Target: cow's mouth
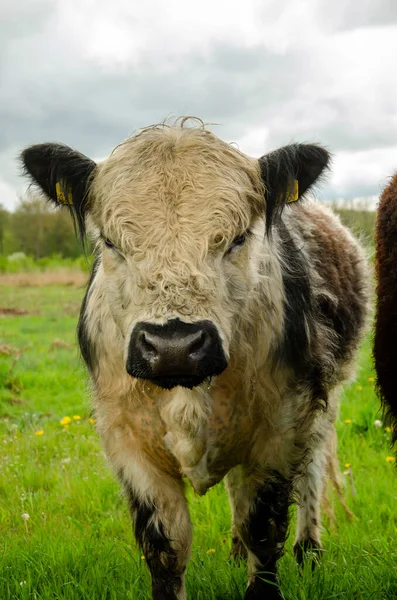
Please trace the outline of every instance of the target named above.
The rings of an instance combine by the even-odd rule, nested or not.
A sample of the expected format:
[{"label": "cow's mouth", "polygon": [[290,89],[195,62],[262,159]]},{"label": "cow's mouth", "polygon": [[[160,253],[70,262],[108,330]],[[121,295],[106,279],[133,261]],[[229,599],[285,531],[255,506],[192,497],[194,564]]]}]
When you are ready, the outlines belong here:
[{"label": "cow's mouth", "polygon": [[210,386],[211,378],[219,374],[225,369],[223,369],[217,373],[214,373],[210,376],[203,377],[199,376],[193,376],[189,377],[185,376],[181,377],[175,376],[169,377],[155,378],[151,378],[149,381],[156,386],[166,390],[170,390],[178,386],[183,387],[188,389],[192,389],[196,387],[205,382]]}]

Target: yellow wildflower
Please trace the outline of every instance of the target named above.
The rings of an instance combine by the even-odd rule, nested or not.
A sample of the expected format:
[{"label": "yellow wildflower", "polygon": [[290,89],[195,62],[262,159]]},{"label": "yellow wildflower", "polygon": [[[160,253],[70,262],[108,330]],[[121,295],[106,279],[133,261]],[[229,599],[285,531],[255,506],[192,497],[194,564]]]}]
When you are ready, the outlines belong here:
[{"label": "yellow wildflower", "polygon": [[387,462],[390,463],[391,463],[395,461],[395,457],[393,456],[387,456],[386,459]]},{"label": "yellow wildflower", "polygon": [[81,418],[79,415],[74,415],[73,418],[73,420],[77,421],[82,419]]},{"label": "yellow wildflower", "polygon": [[387,433],[391,433],[392,429],[391,427],[387,426],[386,428],[385,426],[385,430]]},{"label": "yellow wildflower", "polygon": [[40,436],[44,434],[44,430],[39,430],[35,432],[36,437],[37,436]]},{"label": "yellow wildflower", "polygon": [[63,417],[60,421],[60,424],[64,426],[70,424],[71,422],[71,418],[68,416]]},{"label": "yellow wildflower", "polygon": [[88,418],[89,423],[94,424],[96,423],[95,419],[90,417],[89,420]]},{"label": "yellow wildflower", "polygon": [[207,552],[208,555],[213,554],[217,551],[213,548],[210,548]]},{"label": "yellow wildflower", "polygon": [[374,382],[374,377],[368,377],[368,382]]},{"label": "yellow wildflower", "polygon": [[353,422],[352,421],[351,419],[345,419],[345,424],[349,424]]},{"label": "yellow wildflower", "polygon": [[360,391],[364,388],[360,385],[357,385],[356,388],[357,391]]},{"label": "yellow wildflower", "polygon": [[142,562],[143,561],[145,560],[145,556],[143,554],[141,557]]},{"label": "yellow wildflower", "polygon": [[351,464],[349,463],[347,463],[344,465],[346,469],[349,469],[351,466]]}]

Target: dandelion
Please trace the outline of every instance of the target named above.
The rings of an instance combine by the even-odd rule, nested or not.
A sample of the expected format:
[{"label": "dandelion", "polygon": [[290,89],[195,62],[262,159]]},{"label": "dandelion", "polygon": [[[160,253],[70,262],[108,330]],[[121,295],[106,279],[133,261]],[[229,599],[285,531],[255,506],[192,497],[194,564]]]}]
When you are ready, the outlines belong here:
[{"label": "dandelion", "polygon": [[351,424],[352,422],[352,420],[350,419],[345,419],[344,423],[347,424]]},{"label": "dandelion", "polygon": [[39,430],[35,432],[36,437],[37,436],[40,436],[44,434],[44,430]]},{"label": "dandelion", "polygon": [[382,427],[383,423],[382,425],[382,421],[378,420],[376,420],[374,421],[374,425],[377,429],[378,428]]},{"label": "dandelion", "polygon": [[73,420],[77,421],[81,420],[81,417],[78,415],[74,415],[73,418]]},{"label": "dandelion", "polygon": [[360,391],[364,388],[360,385],[357,385],[356,388],[357,391]]},{"label": "dandelion", "polygon": [[28,513],[24,512],[21,516],[24,521],[24,525],[26,533],[28,533],[27,521],[31,518],[30,517]]},{"label": "dandelion", "polygon": [[347,463],[343,466],[347,469],[350,469],[351,465],[350,463]]},{"label": "dandelion", "polygon": [[71,422],[72,421],[70,417],[69,416],[65,416],[60,420],[60,424],[63,426],[69,425]]},{"label": "dandelion", "polygon": [[388,433],[391,433],[392,430],[390,426],[386,426],[388,427],[385,427],[385,431]]},{"label": "dandelion", "polygon": [[143,561],[145,561],[145,557],[143,554],[141,557],[142,562]]},{"label": "dandelion", "polygon": [[395,457],[393,456],[387,456],[385,460],[389,463],[393,463],[395,461]]},{"label": "dandelion", "polygon": [[217,551],[213,548],[210,548],[207,552],[208,555],[213,554]]},{"label": "dandelion", "polygon": [[368,377],[368,382],[374,382],[374,377]]},{"label": "dandelion", "polygon": [[89,423],[94,424],[96,423],[95,419],[94,419],[90,417],[89,420],[88,418]]}]

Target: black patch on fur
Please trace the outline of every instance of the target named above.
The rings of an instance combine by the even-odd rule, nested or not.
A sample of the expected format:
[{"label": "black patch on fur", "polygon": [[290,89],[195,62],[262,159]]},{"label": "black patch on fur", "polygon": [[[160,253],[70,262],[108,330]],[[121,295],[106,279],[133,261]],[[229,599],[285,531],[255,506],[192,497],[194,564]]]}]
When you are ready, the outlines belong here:
[{"label": "black patch on fur", "polygon": [[81,307],[77,328],[77,336],[81,354],[84,361],[91,374],[94,370],[96,361],[95,345],[88,335],[86,323],[88,317],[87,312],[87,303],[91,287],[100,264],[100,259],[97,257],[92,269],[87,287]]},{"label": "black patch on fur", "polygon": [[292,483],[275,471],[270,478],[258,491],[248,518],[241,531],[241,535],[247,548],[256,556],[260,565],[257,575],[246,591],[245,600],[254,600],[264,598],[278,599],[282,598],[277,585],[277,562],[282,555],[288,531],[289,517],[289,507],[291,503]]},{"label": "black patch on fur", "polygon": [[283,363],[293,368],[296,373],[302,373],[310,362],[310,342],[314,333],[315,306],[308,269],[303,256],[285,225],[281,220],[277,226],[281,238],[283,255],[282,274],[285,298],[284,305],[284,316],[285,320],[283,338],[279,351],[280,358]]},{"label": "black patch on fur", "polygon": [[284,327],[283,336],[277,353],[279,361],[293,370],[295,376],[295,380],[299,385],[307,387],[311,392],[313,408],[326,408],[328,396],[326,390],[329,377],[327,372],[328,366],[322,362],[321,343],[317,336],[316,325],[322,318],[319,311],[319,307],[312,291],[308,265],[303,254],[292,237],[284,223],[280,220],[277,227],[282,243],[283,260],[282,265],[282,274],[285,298],[284,303]]},{"label": "black patch on fur", "polygon": [[328,166],[330,161],[330,154],[322,147],[311,144],[291,144],[270,153],[259,159],[261,175],[265,187],[266,203],[266,229],[269,234],[273,222],[280,216],[287,201],[294,189],[294,180],[298,180],[298,193],[300,198],[307,192]]},{"label": "black patch on fur", "polygon": [[124,482],[124,486],[126,491],[130,510],[134,526],[135,536],[139,545],[143,552],[152,577],[152,590],[153,600],[177,600],[177,595],[181,587],[183,571],[179,568],[176,551],[171,546],[170,541],[165,532],[164,527],[159,518],[155,505],[140,501],[133,492],[130,486]]},{"label": "black patch on fur", "polygon": [[32,146],[24,150],[20,157],[25,174],[29,175],[33,183],[39,186],[49,200],[57,206],[62,205],[57,195],[56,184],[59,184],[65,199],[72,193],[73,204],[65,203],[71,214],[76,228],[83,242],[85,234],[85,214],[87,206],[87,194],[94,171],[96,167],[96,163],[84,155],[64,145],[52,143],[45,143]]}]

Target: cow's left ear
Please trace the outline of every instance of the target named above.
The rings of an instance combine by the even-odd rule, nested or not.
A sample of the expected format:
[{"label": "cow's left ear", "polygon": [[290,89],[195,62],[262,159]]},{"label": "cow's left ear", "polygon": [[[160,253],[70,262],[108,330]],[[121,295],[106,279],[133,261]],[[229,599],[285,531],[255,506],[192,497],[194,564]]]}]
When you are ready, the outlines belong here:
[{"label": "cow's left ear", "polygon": [[38,186],[44,193],[48,200],[57,206],[64,205],[69,209],[81,236],[83,239],[85,232],[85,216],[87,208],[87,200],[90,184],[96,167],[96,163],[84,155],[64,145],[52,143],[33,145],[24,150],[20,157],[25,174],[29,175],[32,183]]},{"label": "cow's left ear", "polygon": [[281,148],[266,155],[259,159],[260,170],[265,188],[266,202],[266,227],[268,232],[276,216],[280,215],[285,205],[300,199],[318,179],[325,169],[330,165],[330,154],[323,148],[317,145],[301,144],[293,144]]}]

